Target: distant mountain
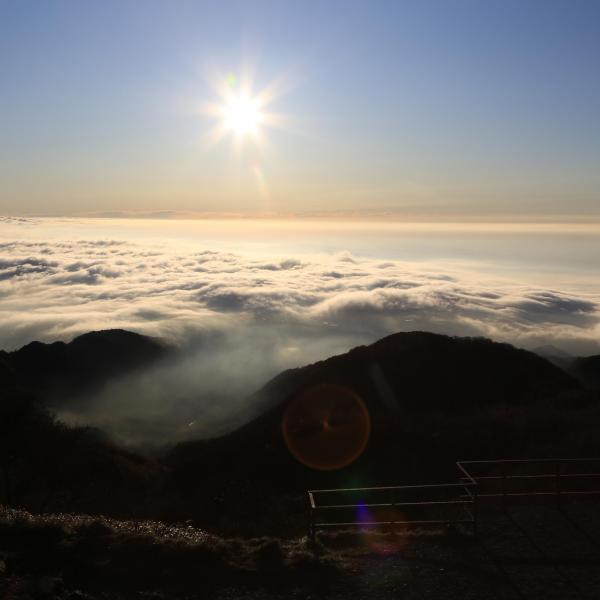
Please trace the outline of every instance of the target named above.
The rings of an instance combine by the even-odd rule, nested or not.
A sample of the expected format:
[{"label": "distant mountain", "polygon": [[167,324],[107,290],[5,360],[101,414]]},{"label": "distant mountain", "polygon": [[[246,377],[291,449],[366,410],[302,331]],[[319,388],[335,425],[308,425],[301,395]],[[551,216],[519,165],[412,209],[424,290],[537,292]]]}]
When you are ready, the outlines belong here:
[{"label": "distant mountain", "polygon": [[600,355],[594,355],[594,356],[575,358],[570,364],[567,370],[582,383],[586,388],[591,389],[600,390]]},{"label": "distant mountain", "polygon": [[342,385],[357,392],[373,412],[385,408],[403,411],[438,410],[453,412],[500,405],[515,405],[578,387],[577,382],[562,370],[534,353],[483,338],[462,338],[417,331],[397,333],[384,338],[369,346],[360,346],[346,353],[300,368],[286,371],[267,384],[258,394],[265,398],[266,403],[275,406],[281,405],[291,396],[309,387],[322,383]]},{"label": "distant mountain", "polygon": [[560,393],[577,389],[581,386],[571,375],[534,353],[483,338],[454,337],[417,331],[393,334],[370,345],[357,347],[346,353],[303,367],[284,371],[264,386],[255,396],[254,401],[259,402],[266,408],[265,413],[240,430],[238,435],[245,436],[254,429],[261,430],[260,437],[278,435],[283,412],[289,401],[304,391],[320,384],[334,384],[350,389],[361,397],[372,415],[380,413],[409,413],[439,411],[454,415],[479,409],[488,409],[495,406],[513,406],[553,397]]},{"label": "distant mountain", "polygon": [[533,352],[546,359],[563,370],[568,371],[570,366],[574,359],[572,355],[565,351],[551,344],[547,344],[533,349]]},{"label": "distant mountain", "polygon": [[37,342],[33,342],[13,352],[0,351],[0,386],[15,385],[45,398],[56,398],[93,390],[110,379],[130,372],[141,367],[151,364],[166,356],[170,349],[165,343],[158,339],[118,329],[91,332],[77,337],[70,342],[56,342],[48,344]]},{"label": "distant mountain", "polygon": [[[416,331],[397,333],[368,346],[357,347],[344,354],[300,368],[284,371],[267,384],[248,401],[263,406],[262,414],[241,428],[223,437],[180,444],[172,451],[168,459],[179,484],[188,485],[197,479],[195,473],[205,473],[204,482],[225,477],[268,481],[275,474],[292,486],[302,481],[319,484],[318,474],[310,474],[293,459],[284,444],[281,426],[286,407],[307,390],[322,384],[338,385],[351,390],[362,398],[371,416],[372,428],[369,447],[351,471],[359,478],[369,472],[374,479],[378,468],[383,474],[402,463],[403,468],[429,457],[434,461],[451,463],[463,452],[461,444],[477,443],[479,456],[490,443],[506,448],[502,453],[507,454],[512,442],[496,432],[496,437],[484,430],[493,414],[515,415],[522,407],[539,416],[558,397],[582,392],[581,384],[573,377],[537,354],[483,338],[461,338]],[[502,425],[508,431],[518,425],[512,416]],[[353,478],[342,470],[340,482]],[[431,435],[439,448],[434,450]],[[401,455],[410,460],[398,462]],[[490,446],[490,453],[498,452]]]},{"label": "distant mountain", "polygon": [[600,390],[600,355],[584,357],[575,357],[564,351],[552,345],[547,345],[534,349],[535,353],[545,358],[574,377],[587,389],[596,390]]},{"label": "distant mountain", "polygon": [[[94,430],[66,427],[53,419],[35,397],[63,399],[99,386],[109,380],[168,357],[171,349],[159,340],[120,330],[109,330],[82,335],[69,343],[42,344],[36,341],[15,352],[0,352],[0,383],[9,393],[0,392],[0,502],[39,511],[52,510],[185,520],[192,519],[204,528],[219,527],[237,536],[240,522],[264,535],[265,527],[285,526],[292,512],[303,521],[304,489],[454,480],[456,459],[531,456],[595,456],[600,452],[597,430],[600,414],[599,393],[585,389],[580,381],[537,354],[481,338],[458,338],[424,332],[400,333],[304,367],[282,372],[246,401],[259,409],[257,418],[225,436],[179,444],[158,460],[150,460],[120,449]],[[354,462],[335,471],[314,470],[297,461],[282,437],[282,423],[287,408],[310,389],[325,385],[342,386],[362,398],[370,415],[370,437]],[[319,414],[293,431],[311,441],[329,435],[325,430],[353,425],[348,412],[331,421]],[[574,360],[578,378],[597,382],[598,357]]]},{"label": "distant mountain", "polygon": [[552,344],[545,344],[547,345],[540,346],[533,349],[533,352],[545,358],[551,358],[555,357],[565,359],[571,359],[574,357],[567,352],[557,347]]}]

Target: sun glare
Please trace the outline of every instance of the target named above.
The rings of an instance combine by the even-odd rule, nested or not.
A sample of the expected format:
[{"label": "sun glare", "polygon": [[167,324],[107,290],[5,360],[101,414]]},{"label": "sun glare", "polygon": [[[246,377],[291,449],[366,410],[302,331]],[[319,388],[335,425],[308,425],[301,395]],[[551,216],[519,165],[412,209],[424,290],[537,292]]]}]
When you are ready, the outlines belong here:
[{"label": "sun glare", "polygon": [[259,102],[254,98],[250,97],[246,94],[241,93],[227,98],[222,110],[223,122],[225,129],[240,137],[250,134],[254,134],[258,133],[258,128],[263,120],[263,115],[261,112]]},{"label": "sun glare", "polygon": [[253,90],[253,68],[238,76],[234,73],[224,76],[219,73],[208,74],[207,79],[217,96],[217,101],[202,105],[202,111],[217,121],[207,135],[207,142],[211,145],[228,136],[233,140],[233,146],[236,151],[240,151],[247,141],[257,147],[267,145],[266,130],[270,128],[285,128],[289,120],[280,113],[275,114],[269,108],[274,100],[284,94],[289,83],[283,78],[259,90]]}]

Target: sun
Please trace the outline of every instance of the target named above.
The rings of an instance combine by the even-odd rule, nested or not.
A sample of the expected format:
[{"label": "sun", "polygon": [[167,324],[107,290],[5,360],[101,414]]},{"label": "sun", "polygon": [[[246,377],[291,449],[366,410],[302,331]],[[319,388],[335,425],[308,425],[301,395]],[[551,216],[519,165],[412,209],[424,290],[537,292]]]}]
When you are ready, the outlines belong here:
[{"label": "sun", "polygon": [[272,128],[287,129],[290,121],[286,115],[272,112],[271,106],[275,99],[285,94],[289,85],[285,77],[281,77],[264,87],[257,89],[253,87],[254,69],[245,70],[238,76],[234,73],[230,73],[226,76],[219,72],[208,73],[206,78],[217,97],[214,101],[201,104],[202,113],[213,118],[216,122],[206,135],[207,146],[211,146],[225,138],[232,139],[234,149],[238,154],[248,144],[257,147],[268,147],[267,130]]},{"label": "sun", "polygon": [[223,126],[225,130],[232,133],[236,136],[241,137],[248,135],[257,135],[259,127],[264,120],[264,115],[261,110],[260,104],[258,100],[244,93],[238,94],[233,94],[225,100],[222,110]]}]

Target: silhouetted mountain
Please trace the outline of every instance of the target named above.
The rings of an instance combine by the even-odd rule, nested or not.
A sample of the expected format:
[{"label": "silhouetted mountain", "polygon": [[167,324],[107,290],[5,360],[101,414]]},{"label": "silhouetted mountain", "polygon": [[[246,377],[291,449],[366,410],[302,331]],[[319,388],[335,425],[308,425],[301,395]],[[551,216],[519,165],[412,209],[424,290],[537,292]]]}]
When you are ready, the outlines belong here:
[{"label": "silhouetted mountain", "polygon": [[545,358],[571,375],[579,381],[586,389],[596,390],[600,389],[600,355],[584,357],[575,357],[551,345],[535,348],[534,352]]},{"label": "silhouetted mountain", "polygon": [[[541,424],[559,400],[582,393],[581,385],[571,376],[535,353],[481,338],[461,338],[422,332],[408,332],[391,335],[369,346],[358,347],[344,354],[300,368],[285,371],[272,380],[249,401],[263,403],[264,413],[235,432],[221,438],[179,444],[167,459],[173,469],[176,485],[194,488],[196,473],[204,473],[203,485],[209,486],[212,479],[261,482],[265,486],[276,480],[278,485],[328,485],[334,482],[361,481],[380,482],[391,473],[422,480],[422,475],[411,475],[419,464],[437,464],[449,469],[459,455],[475,456],[523,452],[523,446],[546,442],[545,436],[559,440],[554,431],[531,433],[532,419],[537,415]],[[361,397],[370,412],[372,427],[369,445],[359,460],[349,468],[333,473],[320,474],[303,467],[291,456],[284,443],[281,428],[286,406],[305,391],[321,384],[331,384],[350,389]],[[506,440],[518,427],[521,440]],[[527,423],[519,422],[518,412],[526,413]]]},{"label": "silhouetted mountain", "polygon": [[573,356],[567,352],[551,344],[545,344],[547,345],[540,346],[533,349],[533,352],[545,358],[551,358],[555,357],[559,358],[568,359],[573,358]]},{"label": "silhouetted mountain", "polygon": [[[281,373],[247,401],[260,407],[260,416],[227,436],[177,445],[162,461],[148,460],[114,446],[95,430],[66,427],[52,418],[35,400],[35,392],[48,387],[81,391],[165,356],[169,350],[159,341],[118,330],[87,334],[68,343],[32,344],[12,353],[0,353],[0,377],[12,391],[0,396],[0,471],[9,475],[0,482],[0,502],[25,506],[34,510],[72,510],[135,517],[143,515],[171,520],[191,519],[201,527],[238,534],[241,529],[258,533],[303,529],[304,493],[305,488],[426,482],[455,476],[455,460],[462,457],[574,456],[597,455],[600,450],[597,434],[600,406],[597,392],[584,390],[579,381],[536,354],[481,338],[458,338],[422,332],[400,333],[313,364]],[[371,416],[371,436],[361,456],[348,466],[332,472],[310,469],[294,459],[283,440],[281,424],[287,406],[306,391],[322,384],[337,385],[351,390],[362,398]],[[595,372],[597,357],[580,361],[582,377]]]},{"label": "silhouetted mountain", "polygon": [[0,505],[25,506],[34,511],[79,511],[88,513],[101,512],[126,515],[139,509],[151,491],[159,484],[163,468],[156,461],[138,456],[107,441],[102,433],[92,429],[67,427],[58,421],[27,392],[13,388],[0,393],[0,471],[3,475],[0,479]]},{"label": "silhouetted mountain", "polygon": [[534,348],[533,352],[546,359],[553,364],[568,372],[570,366],[574,359],[572,355],[557,347],[551,344],[549,344]]},{"label": "silhouetted mountain", "polygon": [[587,388],[596,390],[600,389],[600,355],[593,355],[595,356],[581,357],[573,360],[569,366],[569,371],[574,376]]},{"label": "silhouetted mountain", "polygon": [[518,405],[551,397],[580,387],[575,379],[545,359],[531,352],[483,338],[459,338],[425,332],[401,332],[384,338],[369,346],[360,346],[346,353],[303,367],[285,371],[266,384],[255,396],[253,401],[262,403],[266,407],[265,413],[232,435],[246,436],[252,433],[262,438],[276,435],[284,409],[289,401],[306,390],[320,384],[332,384],[348,388],[360,396],[373,416],[381,412],[409,413],[439,411],[455,415],[463,412],[502,406]]},{"label": "silhouetted mountain", "polygon": [[334,384],[350,388],[360,396],[372,412],[384,408],[403,411],[440,410],[454,413],[497,405],[513,405],[537,399],[579,387],[575,380],[545,359],[531,352],[483,338],[468,338],[452,337],[425,332],[402,332],[384,338],[369,346],[357,347],[344,354],[300,368],[284,372],[267,384],[258,394],[268,405],[279,406],[292,396],[312,386],[323,383]]},{"label": "silhouetted mountain", "polygon": [[91,390],[103,384],[109,379],[150,364],[166,356],[169,349],[161,340],[127,331],[115,329],[88,333],[74,338],[70,343],[58,342],[47,344],[35,341],[16,351],[0,353],[0,384],[13,384],[47,398],[56,398]]},{"label": "silhouetted mountain", "polygon": [[9,363],[8,355],[5,351],[0,351],[0,390],[5,389],[10,386],[15,385],[16,379],[14,371],[11,367]]}]

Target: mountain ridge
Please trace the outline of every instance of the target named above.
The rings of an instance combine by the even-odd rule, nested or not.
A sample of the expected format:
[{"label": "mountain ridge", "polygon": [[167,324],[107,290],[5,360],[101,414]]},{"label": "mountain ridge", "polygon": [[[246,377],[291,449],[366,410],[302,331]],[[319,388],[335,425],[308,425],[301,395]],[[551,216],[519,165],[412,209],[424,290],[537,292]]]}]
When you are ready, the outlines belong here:
[{"label": "mountain ridge", "polygon": [[[369,345],[361,345],[353,348],[346,352],[303,366],[281,372],[263,386],[255,395],[270,396],[286,393],[286,388],[319,383],[344,384],[347,377],[353,378],[353,372],[344,372],[345,364],[351,362],[361,367],[358,371],[369,371],[365,367],[384,362],[388,370],[393,370],[394,366],[391,361],[401,355],[404,360],[410,361],[411,367],[422,370],[420,362],[436,351],[436,358],[445,358],[453,367],[470,368],[473,362],[481,362],[481,355],[475,352],[462,353],[460,360],[456,360],[456,351],[462,350],[469,345],[490,355],[486,358],[506,358],[511,354],[513,359],[510,365],[519,370],[519,376],[523,378],[527,369],[535,367],[551,379],[547,382],[540,377],[537,387],[540,393],[554,389],[569,388],[576,385],[574,377],[549,361],[533,352],[517,348],[509,344],[480,337],[449,336],[422,331],[400,332],[386,336]],[[374,397],[382,394],[370,388],[365,400],[370,407],[375,403]],[[486,366],[488,377],[499,365],[491,363]],[[443,371],[448,381],[451,374],[447,365]],[[377,373],[369,372],[369,378],[377,379]],[[499,390],[493,389],[491,393],[496,397]],[[415,376],[413,371],[407,374],[409,379]],[[414,360],[418,352],[419,360]]]},{"label": "mountain ridge", "polygon": [[[170,451],[167,460],[179,485],[188,486],[198,472],[209,474],[205,481],[222,478],[225,472],[230,480],[269,483],[269,474],[275,473],[292,489],[299,484],[319,486],[369,474],[368,480],[379,481],[387,474],[395,452],[411,454],[423,444],[419,436],[437,436],[436,445],[455,445],[457,456],[463,447],[472,455],[469,439],[492,426],[510,430],[512,423],[499,424],[495,415],[523,413],[527,419],[541,419],[545,412],[550,412],[585,394],[583,387],[575,378],[536,354],[484,338],[461,338],[423,332],[399,332],[367,346],[359,346],[347,352],[306,366],[285,371],[276,376],[250,398],[261,403],[263,410],[256,418],[228,434],[210,439],[183,441]],[[371,432],[368,446],[356,463],[334,474],[325,475],[310,470],[296,461],[287,449],[282,430],[286,408],[314,387],[325,384],[344,387],[360,397],[371,415]],[[448,461],[441,449],[430,457],[433,462],[444,464]],[[387,389],[397,407],[392,407],[381,392]],[[386,385],[377,385],[378,378]]]},{"label": "mountain ridge", "polygon": [[[455,472],[455,460],[462,457],[593,456],[598,454],[597,426],[600,398],[568,374],[536,354],[483,338],[461,338],[423,332],[401,332],[312,364],[282,371],[246,400],[256,403],[258,416],[226,435],[180,443],[151,458],[136,455],[86,427],[68,427],[53,417],[41,403],[16,390],[0,396],[0,467],[9,470],[9,485],[0,480],[0,502],[20,504],[34,510],[52,510],[165,518],[172,521],[192,519],[199,524],[233,531],[235,522],[263,528],[285,526],[290,511],[301,519],[304,509],[295,503],[304,489],[409,483],[445,479]],[[332,472],[307,467],[286,446],[282,424],[287,405],[315,386],[341,385],[362,399],[369,412],[371,425],[368,443],[352,463]],[[109,373],[120,357],[109,350],[125,339],[126,354],[139,345],[152,348],[148,364],[169,352],[157,341],[128,332],[97,332],[73,343],[31,344],[20,358],[51,352],[58,363],[68,350],[93,357],[100,353],[111,358],[95,374]],[[0,353],[0,364],[10,371],[15,361],[10,353]],[[283,496],[287,508],[274,515],[269,506],[280,506]],[[19,472],[10,470],[13,459],[18,456]],[[127,367],[138,368],[140,363],[132,362]]]},{"label": "mountain ridge", "polygon": [[90,332],[77,336],[68,342],[59,341],[48,343],[33,341],[12,352],[0,351],[0,383],[20,387],[48,400],[63,401],[70,396],[91,391],[103,385],[112,378],[127,374],[139,368],[155,363],[168,355],[172,348],[160,338],[155,338],[121,329],[109,329]]}]

